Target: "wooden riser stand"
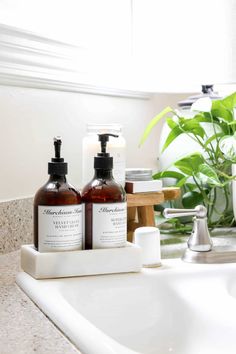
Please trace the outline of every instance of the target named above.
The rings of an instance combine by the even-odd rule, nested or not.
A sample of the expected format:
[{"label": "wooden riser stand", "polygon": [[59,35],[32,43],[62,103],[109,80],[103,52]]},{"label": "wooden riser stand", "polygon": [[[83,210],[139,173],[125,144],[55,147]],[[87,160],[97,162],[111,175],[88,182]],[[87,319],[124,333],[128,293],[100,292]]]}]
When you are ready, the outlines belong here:
[{"label": "wooden riser stand", "polygon": [[180,188],[171,187],[169,188],[163,188],[161,192],[135,193],[137,194],[127,194],[128,218],[128,235],[127,237],[129,242],[132,242],[133,238],[133,233],[136,228],[143,226],[155,226],[154,206],[162,203],[166,201],[173,200],[179,198],[180,194]]}]

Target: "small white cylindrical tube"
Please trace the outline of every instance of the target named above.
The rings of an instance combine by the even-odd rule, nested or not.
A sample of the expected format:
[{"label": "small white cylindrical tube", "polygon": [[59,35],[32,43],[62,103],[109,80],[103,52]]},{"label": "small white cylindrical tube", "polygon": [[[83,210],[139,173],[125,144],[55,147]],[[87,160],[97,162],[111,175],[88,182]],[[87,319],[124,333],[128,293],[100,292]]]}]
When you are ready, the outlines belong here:
[{"label": "small white cylindrical tube", "polygon": [[134,243],[140,246],[140,247],[142,251],[142,261],[143,267],[156,267],[161,265],[160,241],[160,232],[158,228],[154,227],[140,227],[135,230],[134,235]]}]

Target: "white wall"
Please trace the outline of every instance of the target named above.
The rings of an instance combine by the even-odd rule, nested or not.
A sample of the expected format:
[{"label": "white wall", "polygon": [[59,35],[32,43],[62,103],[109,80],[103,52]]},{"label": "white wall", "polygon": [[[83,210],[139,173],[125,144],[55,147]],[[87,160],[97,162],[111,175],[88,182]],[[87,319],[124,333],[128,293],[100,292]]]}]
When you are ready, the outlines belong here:
[{"label": "white wall", "polygon": [[129,52],[131,45],[131,0],[49,0],[42,0],[38,1],[26,0],[0,0],[0,23],[16,27],[37,33],[39,35],[88,48],[95,48],[109,51],[124,51]]},{"label": "white wall", "polygon": [[152,0],[134,0],[133,5],[133,43],[135,62],[143,79],[144,84],[153,92],[183,92],[183,90],[196,91],[201,84],[220,83],[232,83],[236,82],[235,60],[233,56],[236,50],[235,21],[235,0],[166,0],[162,1]]},{"label": "white wall", "polygon": [[[69,181],[81,188],[81,160],[82,140],[86,130],[86,123],[109,123],[113,122],[123,124],[125,137],[127,142],[127,167],[143,166],[157,168],[158,145],[161,125],[155,128],[147,142],[139,150],[138,143],[145,126],[154,115],[168,105],[175,106],[180,99],[184,98],[187,94],[159,94],[150,100],[112,97],[68,92],[4,86],[0,86],[0,159],[1,163],[0,186],[0,201],[30,196],[47,180],[47,164],[53,153],[52,138],[56,135],[63,135],[63,151],[65,159],[69,162]],[[0,0],[0,23],[27,29],[42,35],[84,46],[89,49],[95,50],[96,54],[92,63],[98,69],[98,73],[103,79],[106,68],[109,77],[108,63],[111,63],[111,72],[122,79],[127,76],[120,63],[123,60],[126,67],[127,58],[133,50],[144,64],[144,77],[148,80],[152,79],[157,86],[161,84],[160,76],[154,77],[152,62],[155,69],[160,68],[165,85],[161,86],[160,91],[167,84],[175,82],[169,71],[177,55],[172,55],[173,47],[164,35],[163,31],[159,31],[163,36],[161,43],[165,43],[171,51],[170,57],[163,49],[157,52],[157,57],[143,48],[141,38],[147,44],[145,32],[151,30],[141,24],[138,32],[133,17],[133,36],[134,42],[132,46],[131,0],[118,0],[91,0],[87,1],[79,0],[43,0],[39,2],[33,2],[29,0]],[[21,65],[30,63],[23,61],[28,44],[21,48],[19,57],[15,58],[17,45],[11,46],[2,39],[2,45],[7,54],[0,63],[1,69],[14,66],[19,75],[23,74],[18,70]],[[151,28],[153,24],[155,30],[149,43],[156,43],[156,23],[147,18]],[[180,82],[176,82],[179,91],[184,78],[180,69]],[[158,63],[157,59],[163,59],[164,72]],[[25,68],[30,73],[33,69],[35,62],[29,62],[33,65]],[[174,29],[170,27],[170,38],[173,42],[172,34]],[[145,0],[139,0],[138,4],[146,5]],[[143,60],[141,53],[145,53],[148,60]],[[136,53],[137,39],[140,51]],[[147,11],[153,13],[149,3]],[[142,76],[138,70],[137,81]],[[141,7],[141,20],[144,15]],[[38,57],[31,53],[37,62]],[[152,73],[148,76],[148,67]],[[113,62],[109,57],[116,57]],[[170,58],[170,66],[166,65]],[[100,65],[103,57],[103,67]],[[171,86],[167,86],[168,93]],[[36,64],[36,74],[40,74],[37,70]],[[102,87],[105,83],[100,81]],[[223,0],[217,1],[223,4]],[[40,78],[44,77],[42,72]],[[23,35],[23,44],[25,39]]]},{"label": "white wall", "polygon": [[53,153],[52,137],[56,135],[63,135],[63,154],[69,165],[69,172],[68,179],[77,187],[81,187],[81,161],[82,139],[86,131],[86,123],[119,123],[124,125],[124,133],[127,143],[127,167],[144,166],[157,168],[158,126],[153,132],[148,140],[142,147],[138,149],[138,142],[146,125],[154,115],[167,105],[175,105],[184,95],[167,95],[161,94],[150,100],[112,97],[97,95],[83,94],[24,88],[0,86],[0,159],[1,163],[0,186],[0,201],[30,196],[47,180],[47,164]]},{"label": "white wall", "polygon": [[[77,187],[81,187],[82,174],[81,165],[82,139],[86,131],[86,123],[121,123],[124,127],[124,133],[127,143],[127,167],[134,167],[139,166],[157,168],[158,136],[158,128],[156,128],[142,148],[138,148],[138,144],[145,127],[152,117],[167,105],[175,105],[184,95],[159,95],[150,100],[135,99],[67,92],[62,91],[6,86],[1,86],[3,74],[0,79],[0,159],[1,163],[0,186],[0,201],[30,196],[47,180],[47,163],[53,155],[53,147],[52,140],[55,135],[61,135],[63,139],[63,154],[69,165],[69,181]],[[32,4],[31,0],[0,0],[0,23],[32,31],[40,35],[79,45],[95,52],[91,66],[96,74],[100,77],[99,86],[108,86],[103,78],[116,75],[120,80],[127,77],[127,59],[132,52],[131,35],[131,0],[103,0],[98,2],[94,0],[85,1],[81,0],[54,0],[50,3],[46,0]],[[26,76],[34,71],[44,83],[44,68],[51,65],[50,58],[41,51],[43,44],[48,51],[47,41],[22,33],[18,31],[18,35],[13,36],[13,44],[0,36],[0,44],[5,55],[0,58],[0,72],[11,67],[15,74]],[[60,81],[61,77],[53,77],[54,67],[49,71],[54,79]],[[70,68],[66,67],[58,73],[68,73]],[[35,52],[34,41],[38,45]],[[49,52],[53,55],[57,56],[57,52]],[[80,71],[84,69],[77,63]],[[122,60],[126,71],[121,65]],[[20,85],[19,81],[13,83]]]}]

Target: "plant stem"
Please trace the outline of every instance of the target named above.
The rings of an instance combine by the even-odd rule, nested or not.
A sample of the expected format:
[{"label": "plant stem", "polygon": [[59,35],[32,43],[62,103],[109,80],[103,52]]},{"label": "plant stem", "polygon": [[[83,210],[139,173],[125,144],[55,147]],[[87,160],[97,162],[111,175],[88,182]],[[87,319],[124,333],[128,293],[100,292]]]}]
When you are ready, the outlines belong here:
[{"label": "plant stem", "polygon": [[225,195],[225,199],[226,203],[224,211],[228,212],[227,211],[229,206],[229,199],[228,190],[227,186],[225,186],[223,187]]},{"label": "plant stem", "polygon": [[199,190],[202,194],[204,199],[203,202],[204,206],[206,206],[206,208],[209,203],[210,205],[210,201],[207,196],[203,188],[202,187],[197,181],[194,175],[193,176],[192,175],[193,179]]},{"label": "plant stem", "polygon": [[213,188],[213,199],[212,204],[213,205],[209,206],[209,213],[208,217],[209,219],[209,223],[211,223],[211,219],[213,214],[215,202],[216,202],[216,188]]}]

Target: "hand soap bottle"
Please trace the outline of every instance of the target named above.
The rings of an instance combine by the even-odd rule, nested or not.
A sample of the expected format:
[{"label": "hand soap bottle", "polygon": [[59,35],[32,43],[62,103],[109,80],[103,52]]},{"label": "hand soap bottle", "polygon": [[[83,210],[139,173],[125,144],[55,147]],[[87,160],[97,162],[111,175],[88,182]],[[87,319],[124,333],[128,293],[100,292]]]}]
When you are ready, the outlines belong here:
[{"label": "hand soap bottle", "polygon": [[84,208],[84,225],[85,249],[111,248],[118,247],[123,247],[126,245],[127,235],[127,212],[126,195],[122,186],[114,181],[112,173],[113,159],[106,151],[106,146],[110,136],[116,137],[116,135],[110,134],[98,134],[98,139],[101,144],[101,151],[94,159],[94,167],[95,171],[94,178],[83,188],[82,195],[82,200]]},{"label": "hand soap bottle", "polygon": [[66,178],[67,170],[67,164],[61,156],[60,152],[62,142],[60,137],[56,137],[54,140],[55,156],[48,164],[48,174],[50,175],[49,179],[45,185],[39,189],[34,198],[34,244],[36,249],[40,252],[46,252],[65,251],[78,250],[82,249],[82,210],[81,197],[78,191],[68,183]]}]

